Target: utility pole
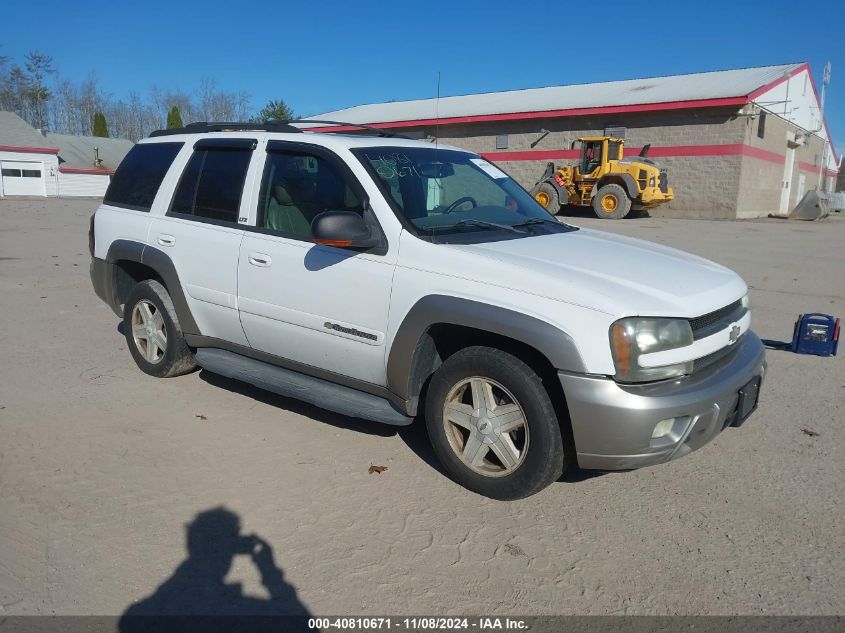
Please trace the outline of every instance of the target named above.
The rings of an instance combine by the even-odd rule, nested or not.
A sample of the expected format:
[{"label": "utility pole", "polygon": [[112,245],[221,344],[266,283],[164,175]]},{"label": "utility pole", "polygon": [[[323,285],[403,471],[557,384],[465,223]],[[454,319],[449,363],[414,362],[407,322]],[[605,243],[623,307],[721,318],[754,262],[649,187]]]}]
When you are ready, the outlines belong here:
[{"label": "utility pole", "polygon": [[823,146],[820,160],[818,190],[824,191],[823,180],[826,161],[826,156],[828,139],[824,121],[824,110],[826,86],[830,83],[831,65],[829,60],[824,67],[820,99],[820,118],[819,127],[823,134]]}]

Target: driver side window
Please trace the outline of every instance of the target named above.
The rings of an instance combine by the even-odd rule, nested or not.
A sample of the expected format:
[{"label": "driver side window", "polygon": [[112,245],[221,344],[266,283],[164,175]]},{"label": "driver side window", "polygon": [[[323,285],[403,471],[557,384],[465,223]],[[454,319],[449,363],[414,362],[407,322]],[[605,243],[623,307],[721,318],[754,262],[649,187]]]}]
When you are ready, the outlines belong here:
[{"label": "driver side window", "polygon": [[257,224],[259,228],[269,229],[286,237],[311,241],[311,223],[316,216],[325,211],[354,211],[363,215],[363,204],[343,176],[333,164],[320,156],[299,152],[268,151],[260,192]]}]

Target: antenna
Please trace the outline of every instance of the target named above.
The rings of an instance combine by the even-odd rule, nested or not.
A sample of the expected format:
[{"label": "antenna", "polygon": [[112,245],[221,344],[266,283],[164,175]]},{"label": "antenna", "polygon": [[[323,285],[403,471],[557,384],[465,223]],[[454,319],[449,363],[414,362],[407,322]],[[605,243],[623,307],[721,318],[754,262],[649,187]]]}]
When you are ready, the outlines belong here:
[{"label": "antenna", "polygon": [[[829,85],[831,76],[831,64],[829,60],[824,67],[821,90],[819,114],[819,132],[825,127],[824,109],[825,99],[825,93],[827,85]],[[824,191],[824,170],[827,165],[827,148],[828,138],[827,129],[823,135],[823,147],[820,162],[818,180],[818,191]]]},{"label": "antenna", "polygon": [[831,76],[831,63],[832,62],[828,61],[825,66],[823,72],[822,85],[821,89],[820,102],[820,108],[823,112],[824,108],[825,98],[825,94],[826,86],[829,85]]},{"label": "antenna", "polygon": [[435,146],[436,148],[438,143],[439,137],[439,103],[440,95],[441,73],[442,72],[438,71],[437,80],[436,108],[435,119]]}]

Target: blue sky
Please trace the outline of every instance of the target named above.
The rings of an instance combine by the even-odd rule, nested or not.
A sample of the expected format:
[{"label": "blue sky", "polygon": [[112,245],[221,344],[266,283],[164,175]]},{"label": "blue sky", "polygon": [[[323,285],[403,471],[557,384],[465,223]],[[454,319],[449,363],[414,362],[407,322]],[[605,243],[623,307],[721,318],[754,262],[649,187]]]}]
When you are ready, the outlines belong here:
[{"label": "blue sky", "polygon": [[19,59],[32,48],[53,56],[62,76],[79,81],[93,73],[107,91],[118,97],[132,90],[146,92],[152,84],[191,91],[203,76],[214,77],[222,89],[250,92],[255,110],[272,98],[284,98],[299,115],[317,113],[364,103],[435,96],[438,70],[444,95],[621,79],[803,61],[808,61],[818,82],[825,61],[833,62],[832,80],[827,93],[827,118],[837,151],[845,150],[845,3],[833,0],[805,3],[775,1],[594,3],[475,0],[444,2],[413,0],[308,3],[300,2],[161,2],[157,0],[103,3],[43,1],[38,3],[4,2],[0,27],[0,53]]}]

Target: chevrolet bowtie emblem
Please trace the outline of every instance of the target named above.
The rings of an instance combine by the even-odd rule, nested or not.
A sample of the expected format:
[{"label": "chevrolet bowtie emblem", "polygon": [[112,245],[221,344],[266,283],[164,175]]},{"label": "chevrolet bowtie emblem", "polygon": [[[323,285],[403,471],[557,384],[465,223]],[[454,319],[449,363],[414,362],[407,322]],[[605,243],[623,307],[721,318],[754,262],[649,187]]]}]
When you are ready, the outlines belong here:
[{"label": "chevrolet bowtie emblem", "polygon": [[733,325],[729,334],[729,344],[735,343],[738,339],[741,333],[741,329],[739,325]]}]

